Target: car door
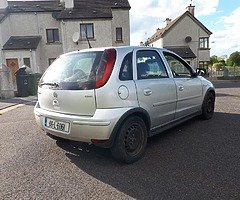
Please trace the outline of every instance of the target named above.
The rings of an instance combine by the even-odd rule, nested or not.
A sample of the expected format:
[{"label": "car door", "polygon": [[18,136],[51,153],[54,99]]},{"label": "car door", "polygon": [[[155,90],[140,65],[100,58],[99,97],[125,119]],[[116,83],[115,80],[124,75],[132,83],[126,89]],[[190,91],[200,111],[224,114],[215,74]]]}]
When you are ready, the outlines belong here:
[{"label": "car door", "polygon": [[172,53],[168,52],[163,52],[165,58],[172,72],[177,89],[177,106],[175,119],[187,116],[197,112],[201,109],[202,99],[202,83],[200,79],[195,75],[193,69],[182,59],[176,55]]},{"label": "car door", "polygon": [[137,93],[138,98],[139,106],[145,109],[149,113],[151,120],[151,128],[157,127],[174,120],[176,105],[177,96],[176,95],[176,87],[173,79],[169,77],[169,72],[166,68],[157,50],[138,50],[134,52],[135,58],[135,81]]}]

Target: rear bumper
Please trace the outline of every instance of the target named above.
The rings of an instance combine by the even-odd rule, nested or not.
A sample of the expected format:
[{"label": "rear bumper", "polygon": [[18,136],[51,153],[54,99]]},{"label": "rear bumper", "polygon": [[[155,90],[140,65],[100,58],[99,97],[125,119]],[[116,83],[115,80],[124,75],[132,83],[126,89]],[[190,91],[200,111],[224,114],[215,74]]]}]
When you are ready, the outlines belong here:
[{"label": "rear bumper", "polygon": [[[40,108],[38,101],[34,109],[34,112],[37,124],[44,130],[49,133],[56,136],[72,140],[86,142],[91,143],[91,140],[107,140],[109,139],[114,128],[117,122],[123,114],[131,108],[126,108],[104,109],[97,109],[94,116],[79,116],[67,114],[57,113],[59,112],[48,111]],[[60,131],[50,129],[45,126],[45,118],[47,117],[58,121],[65,122],[70,122],[70,129],[68,133],[64,133]]]}]

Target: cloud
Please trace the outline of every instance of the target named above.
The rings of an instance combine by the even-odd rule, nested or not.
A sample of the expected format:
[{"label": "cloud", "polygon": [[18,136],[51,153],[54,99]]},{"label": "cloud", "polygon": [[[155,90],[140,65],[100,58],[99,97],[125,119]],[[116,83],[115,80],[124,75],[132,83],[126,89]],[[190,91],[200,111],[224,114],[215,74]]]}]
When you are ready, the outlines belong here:
[{"label": "cloud", "polygon": [[[130,16],[131,14],[131,45],[138,45],[142,41],[146,41],[146,39],[155,33],[156,29],[164,27],[164,20],[167,18],[175,19],[186,11],[186,7],[189,5],[190,1],[188,0],[178,0],[176,4],[176,0],[151,0],[145,1],[140,3],[139,0],[129,0],[131,7]],[[196,7],[195,12],[197,17],[200,16],[209,15],[215,12],[218,6],[219,0],[194,0],[194,4]]]},{"label": "cloud", "polygon": [[240,7],[238,7],[228,16],[223,16],[220,20],[222,24],[223,22],[223,29],[214,31],[212,38],[213,43],[211,52],[213,53],[211,54],[222,55],[228,55],[233,52],[236,51],[240,51],[240,43],[239,45],[240,37],[240,11]]}]

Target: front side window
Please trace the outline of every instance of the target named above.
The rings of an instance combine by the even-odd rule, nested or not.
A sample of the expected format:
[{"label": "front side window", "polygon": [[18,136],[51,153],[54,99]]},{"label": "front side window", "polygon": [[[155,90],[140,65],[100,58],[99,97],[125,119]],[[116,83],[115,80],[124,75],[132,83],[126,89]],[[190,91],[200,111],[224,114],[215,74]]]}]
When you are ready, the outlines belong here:
[{"label": "front side window", "polygon": [[208,49],[209,47],[209,38],[207,37],[201,37],[203,38],[199,38],[199,48],[202,49]]},{"label": "front side window", "polygon": [[116,30],[116,41],[123,41],[122,34],[122,27],[117,27]]},{"label": "front side window", "polygon": [[53,43],[61,41],[59,39],[59,30],[57,29],[48,29],[46,30],[47,38],[47,43]]},{"label": "front side window", "polygon": [[168,76],[166,69],[162,60],[160,56],[156,51],[152,50],[141,50],[137,52],[137,75],[138,79],[150,79],[167,78]]},{"label": "front side window", "polygon": [[168,63],[174,77],[175,78],[187,78],[192,77],[192,72],[193,74],[191,67],[185,62],[176,56],[170,53],[166,52],[164,52],[164,56]]},{"label": "front side window", "polygon": [[94,30],[93,23],[83,23],[85,24],[80,24],[80,27],[81,39],[91,38],[90,39],[94,38]]}]

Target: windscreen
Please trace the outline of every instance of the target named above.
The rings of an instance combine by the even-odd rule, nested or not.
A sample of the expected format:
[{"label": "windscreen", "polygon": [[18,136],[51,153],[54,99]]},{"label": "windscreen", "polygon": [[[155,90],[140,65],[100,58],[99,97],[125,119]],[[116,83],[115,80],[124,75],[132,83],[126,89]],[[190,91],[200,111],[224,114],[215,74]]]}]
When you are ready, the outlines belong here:
[{"label": "windscreen", "polygon": [[97,51],[99,52],[82,52],[60,56],[58,59],[56,59],[48,69],[42,78],[40,83],[40,87],[54,87],[61,90],[83,90],[94,89],[95,87],[96,70],[99,64],[103,52]]}]

